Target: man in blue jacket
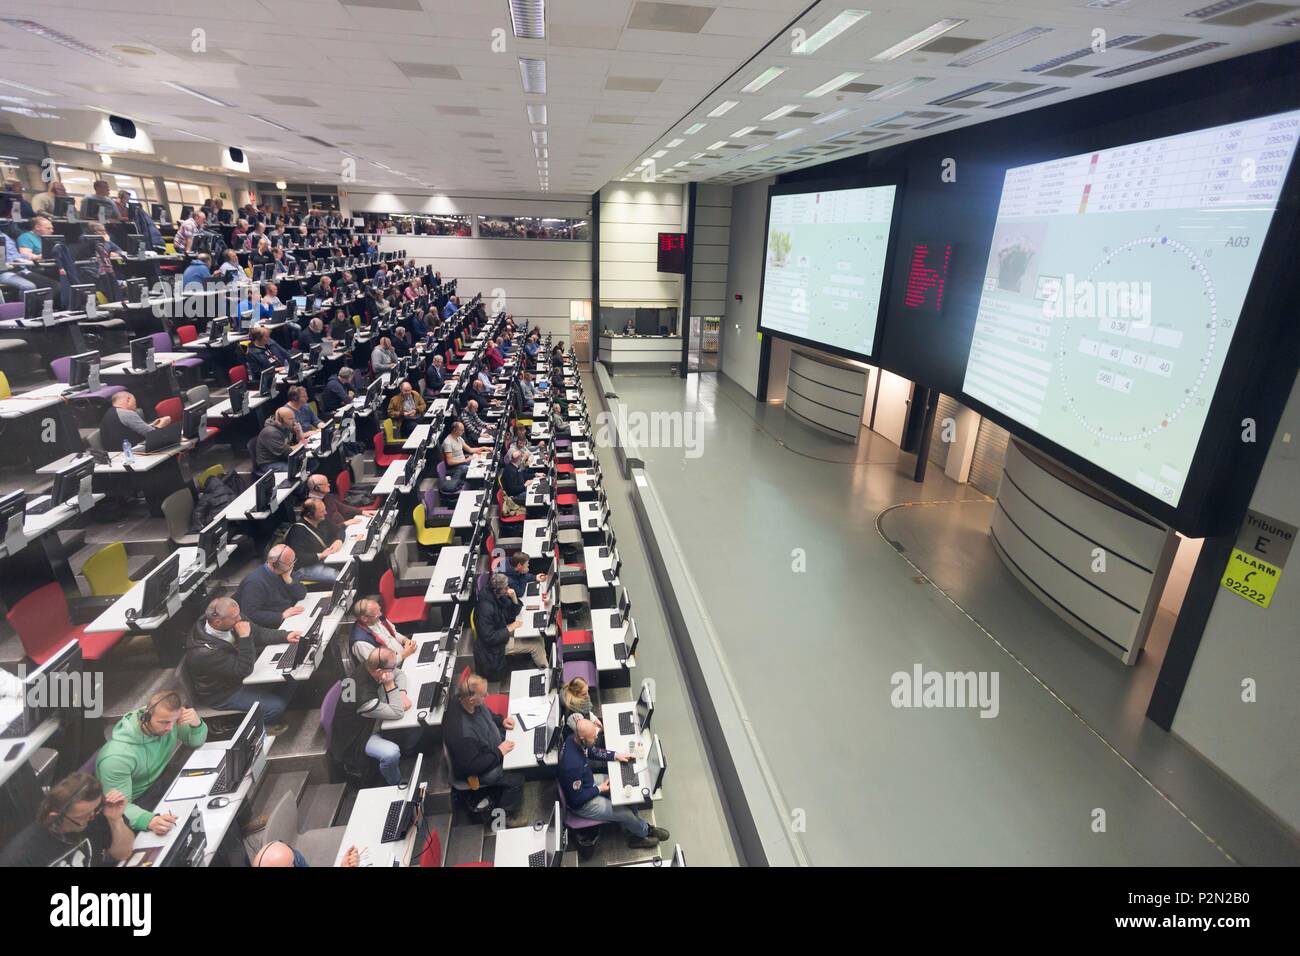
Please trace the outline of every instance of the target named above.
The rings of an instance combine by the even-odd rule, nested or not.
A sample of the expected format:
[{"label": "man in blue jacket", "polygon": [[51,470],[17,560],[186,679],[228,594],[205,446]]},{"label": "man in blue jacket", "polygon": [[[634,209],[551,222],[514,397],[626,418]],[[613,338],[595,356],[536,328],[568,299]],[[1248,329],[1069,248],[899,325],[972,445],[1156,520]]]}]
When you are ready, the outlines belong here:
[{"label": "man in blue jacket", "polygon": [[294,575],[296,556],[291,547],[282,544],[272,547],[268,553],[266,563],[253,570],[240,584],[234,596],[245,618],[263,627],[280,629],[283,621],[304,611],[302,603],[306,596],[306,588]]},{"label": "man in blue jacket", "polygon": [[566,739],[560,751],[558,774],[569,810],[587,819],[618,823],[629,836],[628,847],[634,849],[651,849],[671,837],[668,830],[645,823],[630,807],[615,807],[609,798],[610,783],[602,773],[598,783],[590,762],[595,761],[602,765],[611,760],[626,762],[633,758],[627,753],[615,753],[595,746],[599,730],[591,720],[582,719],[577,722],[574,734]]}]

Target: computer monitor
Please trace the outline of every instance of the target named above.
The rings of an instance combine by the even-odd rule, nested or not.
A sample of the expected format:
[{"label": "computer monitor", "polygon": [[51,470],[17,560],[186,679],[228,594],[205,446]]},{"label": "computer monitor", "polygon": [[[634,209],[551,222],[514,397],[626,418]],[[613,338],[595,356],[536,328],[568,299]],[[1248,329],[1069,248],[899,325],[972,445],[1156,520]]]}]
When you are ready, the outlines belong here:
[{"label": "computer monitor", "polygon": [[69,218],[70,213],[75,214],[75,198],[67,196],[59,196],[54,198],[52,213],[55,218]]},{"label": "computer monitor", "polygon": [[324,456],[330,454],[333,450],[337,424],[331,420],[322,424],[319,435],[318,456]]},{"label": "computer monitor", "polygon": [[162,204],[156,203],[152,203],[150,209],[152,219],[157,223],[170,223],[170,216],[167,207]]},{"label": "computer monitor", "polygon": [[52,289],[42,288],[23,291],[24,313],[24,319],[38,319],[46,310],[46,303],[52,303]]},{"label": "computer monitor", "polygon": [[230,406],[230,415],[235,418],[248,412],[248,404],[247,383],[241,380],[230,384],[227,395]]},{"label": "computer monitor", "polygon": [[244,716],[225,753],[220,777],[225,786],[214,787],[211,793],[215,795],[233,792],[241,786],[243,780],[262,752],[265,741],[264,719],[260,703],[255,702]]},{"label": "computer monitor", "polygon": [[208,333],[209,343],[214,346],[223,345],[230,330],[231,321],[229,317],[216,317],[209,322]]},{"label": "computer monitor", "polygon": [[65,690],[71,691],[71,706],[78,709],[88,702],[81,701],[82,648],[76,639],[67,642],[42,664],[20,679],[6,672],[0,675],[0,687],[5,688],[0,694],[0,738],[25,737],[59,709],[57,705],[65,700]]},{"label": "computer monitor", "polygon": [[318,368],[322,365],[323,347],[323,343],[317,342],[309,347],[306,360],[306,364],[308,368]]},{"label": "computer monitor", "polygon": [[83,481],[93,476],[95,463],[93,458],[86,457],[65,466],[56,472],[51,493],[53,507],[77,498],[80,493]]},{"label": "computer monitor", "polygon": [[403,477],[399,484],[404,488],[409,488],[413,483],[422,463],[420,456],[416,455],[412,455],[407,458],[403,471]]},{"label": "computer monitor", "polygon": [[16,540],[20,545],[24,539],[23,533],[26,505],[26,493],[20,489],[0,497],[0,533],[6,543]]},{"label": "computer monitor", "polygon": [[647,758],[647,763],[649,772],[648,777],[651,785],[649,789],[652,795],[660,791],[666,774],[667,764],[659,735],[655,734]]},{"label": "computer monitor", "polygon": [[303,295],[292,297],[292,302],[294,305],[297,312],[305,312],[307,309],[307,296]]},{"label": "computer monitor", "polygon": [[356,573],[355,561],[349,560],[339,572],[334,585],[329,603],[329,610],[323,613],[329,613],[339,610],[345,603],[355,581]]},{"label": "computer monitor", "polygon": [[381,378],[377,377],[367,386],[364,405],[368,408],[374,406],[378,399],[381,390],[383,386],[383,382]]},{"label": "computer monitor", "polygon": [[184,407],[181,431],[181,439],[192,440],[198,440],[206,436],[206,406],[204,402],[198,401]]},{"label": "computer monitor", "polygon": [[144,336],[131,340],[130,345],[130,357],[131,369],[137,371],[144,371],[152,368],[154,361],[154,352],[152,336]]},{"label": "computer monitor", "polygon": [[194,207],[191,205],[182,205],[180,212],[180,218],[183,220],[192,218],[194,211]]},{"label": "computer monitor", "polygon": [[260,373],[258,387],[259,394],[263,397],[269,397],[274,393],[275,385],[276,367],[271,367],[264,370]]},{"label": "computer monitor", "polygon": [[192,808],[184,824],[177,828],[179,832],[156,865],[167,868],[198,868],[203,866],[206,852],[207,841],[200,804],[196,803]]},{"label": "computer monitor", "polygon": [[205,564],[209,566],[215,565],[219,554],[226,545],[228,540],[228,528],[227,519],[223,516],[218,516],[200,531],[198,546],[204,557]]},{"label": "computer monitor", "polygon": [[168,600],[175,592],[178,584],[180,552],[174,552],[145,578],[141,603],[137,616],[142,617],[149,617],[162,610]]},{"label": "computer monitor", "polygon": [[307,454],[307,448],[305,445],[290,452],[287,461],[287,480],[291,483],[299,477],[304,470]]},{"label": "computer monitor", "polygon": [[411,773],[407,779],[405,800],[400,808],[398,820],[396,826],[385,833],[392,838],[384,842],[396,842],[404,839],[411,825],[415,819],[420,799],[421,789],[419,777],[422,769],[423,753],[419,753]]},{"label": "computer monitor", "polygon": [[639,731],[649,730],[654,710],[654,703],[649,682],[647,681],[642,684],[635,707],[636,725]]},{"label": "computer monitor", "polygon": [[69,376],[69,385],[74,388],[88,388],[93,390],[98,388],[98,372],[100,364],[100,353],[95,350],[76,354],[70,357]]},{"label": "computer monitor", "polygon": [[302,352],[294,352],[289,355],[286,370],[286,378],[288,381],[295,382],[301,378],[302,372]]},{"label": "computer monitor", "polygon": [[269,513],[272,509],[277,474],[273,471],[267,471],[254,484],[255,503],[254,512],[260,514]]},{"label": "computer monitor", "polygon": [[555,801],[553,811],[547,824],[545,839],[546,866],[555,867],[560,865],[561,857],[565,844],[566,832],[563,822],[560,803]]}]

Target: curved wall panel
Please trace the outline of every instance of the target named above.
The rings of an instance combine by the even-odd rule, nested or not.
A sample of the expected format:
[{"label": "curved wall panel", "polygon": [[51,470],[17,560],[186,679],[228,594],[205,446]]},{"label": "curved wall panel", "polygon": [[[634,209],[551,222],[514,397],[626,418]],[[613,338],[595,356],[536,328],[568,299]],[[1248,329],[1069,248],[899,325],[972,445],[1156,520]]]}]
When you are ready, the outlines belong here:
[{"label": "curved wall panel", "polygon": [[861,424],[869,374],[867,370],[834,363],[795,349],[791,352],[787,380],[786,409],[804,422],[850,442],[857,442]]}]

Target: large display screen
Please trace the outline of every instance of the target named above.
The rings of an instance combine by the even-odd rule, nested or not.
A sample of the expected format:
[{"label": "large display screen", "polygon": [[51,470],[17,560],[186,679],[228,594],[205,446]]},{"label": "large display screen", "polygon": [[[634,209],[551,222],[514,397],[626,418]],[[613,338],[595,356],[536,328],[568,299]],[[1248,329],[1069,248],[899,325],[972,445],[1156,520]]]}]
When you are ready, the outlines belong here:
[{"label": "large display screen", "polygon": [[1005,176],[963,387],[966,394],[1171,506],[1178,505],[1220,375],[1295,148],[1300,112],[1292,112],[1010,169]]},{"label": "large display screen", "polygon": [[893,222],[897,185],[878,186],[771,195],[769,203],[768,227],[759,329],[854,355],[872,356]]}]

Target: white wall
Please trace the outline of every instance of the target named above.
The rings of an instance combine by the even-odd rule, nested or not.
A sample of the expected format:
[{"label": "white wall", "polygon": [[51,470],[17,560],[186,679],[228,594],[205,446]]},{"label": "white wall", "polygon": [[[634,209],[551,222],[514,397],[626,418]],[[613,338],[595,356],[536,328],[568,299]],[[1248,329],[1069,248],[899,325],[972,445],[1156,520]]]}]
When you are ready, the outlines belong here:
[{"label": "white wall", "polygon": [[896,444],[901,444],[912,386],[911,381],[888,371],[882,371],[879,390],[875,405],[874,430]]},{"label": "white wall", "polygon": [[[397,235],[381,237],[381,251],[404,250],[421,265],[431,263],[447,278],[458,278],[458,291],[464,299],[481,292],[490,309],[501,308],[521,320],[568,340],[571,301],[591,299],[591,245],[589,241],[494,239]],[[591,207],[590,197],[568,196],[542,199],[504,196],[439,195],[357,191],[355,187],[345,196],[352,213],[422,213],[519,215],[586,218]]]},{"label": "white wall", "polygon": [[[1300,627],[1300,546],[1292,548],[1269,608],[1263,609],[1223,588],[1219,588],[1171,729],[1292,828],[1300,831],[1300,693]],[[1292,391],[1250,503],[1251,509],[1295,526],[1300,523],[1300,391],[1300,379]],[[1242,700],[1242,682],[1249,677],[1257,683],[1257,701],[1249,703]]]},{"label": "white wall", "polygon": [[727,268],[731,213],[731,187],[705,184],[697,186],[692,261],[691,313],[697,316],[724,316],[726,307],[727,293]]},{"label": "white wall", "polygon": [[600,299],[602,307],[644,306],[681,308],[683,276],[658,272],[658,232],[682,232],[685,213],[684,187],[679,184],[629,182],[608,184],[600,192]]},{"label": "white wall", "polygon": [[[765,239],[767,188],[775,179],[769,178],[733,188],[727,268],[726,310],[721,332],[721,372],[753,395],[757,395],[760,340],[757,331],[757,321]],[[740,293],[744,300],[736,302],[734,293]]]}]

